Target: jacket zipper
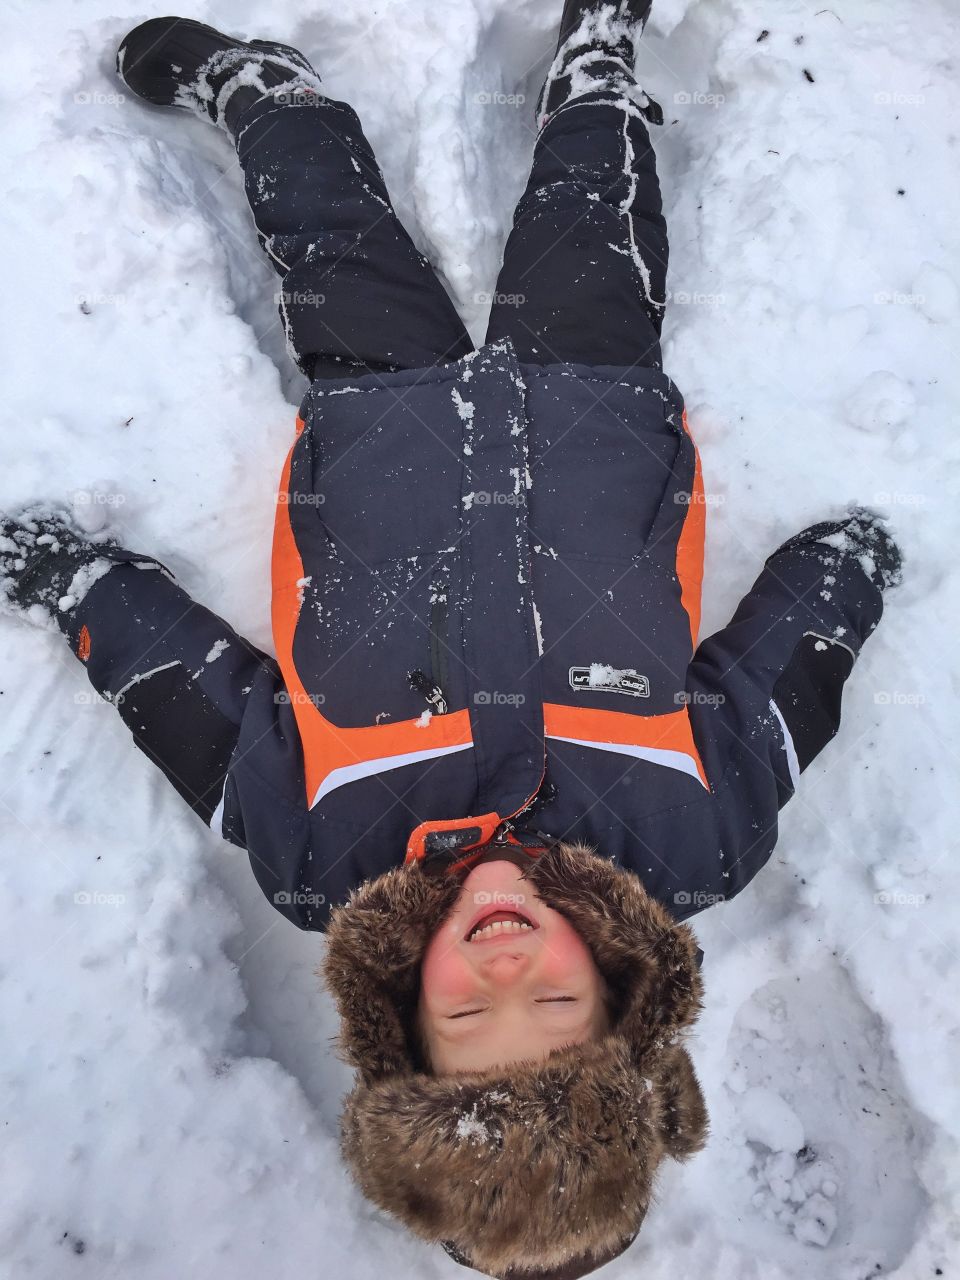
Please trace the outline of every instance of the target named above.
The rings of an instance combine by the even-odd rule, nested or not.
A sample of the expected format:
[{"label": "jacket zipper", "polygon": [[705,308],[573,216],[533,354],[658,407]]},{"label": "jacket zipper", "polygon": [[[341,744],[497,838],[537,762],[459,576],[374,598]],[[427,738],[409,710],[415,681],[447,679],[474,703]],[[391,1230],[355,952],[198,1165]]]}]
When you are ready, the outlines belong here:
[{"label": "jacket zipper", "polygon": [[444,686],[448,670],[445,658],[445,648],[448,613],[446,587],[436,588],[431,604],[429,625],[430,637],[430,675],[420,669],[409,672],[408,679],[412,688],[424,697],[433,714],[442,715],[447,713],[448,704]]},{"label": "jacket zipper", "polygon": [[437,588],[431,605],[430,616],[430,656],[431,672],[434,683],[444,698],[444,712],[446,709],[446,699],[444,693],[447,683],[448,671],[446,649],[448,613],[447,586]]}]

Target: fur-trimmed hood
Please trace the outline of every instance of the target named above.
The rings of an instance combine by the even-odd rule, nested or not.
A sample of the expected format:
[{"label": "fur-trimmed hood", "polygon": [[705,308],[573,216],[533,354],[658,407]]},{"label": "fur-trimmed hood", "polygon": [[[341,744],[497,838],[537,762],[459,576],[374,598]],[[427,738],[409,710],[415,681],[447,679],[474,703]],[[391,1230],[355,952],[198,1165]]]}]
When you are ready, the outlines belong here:
[{"label": "fur-trimmed hood", "polygon": [[419,989],[419,966],[430,937],[458,899],[462,877],[430,873],[417,864],[399,867],[360,888],[332,917],[323,974],[340,1007],[342,1052],[359,1076],[342,1115],[343,1155],[365,1195],[424,1239],[444,1244],[457,1259],[496,1277],[582,1275],[622,1251],[637,1233],[650,1201],[656,1170],[665,1154],[683,1160],[704,1145],[707,1121],[705,1106],[682,1036],[700,1011],[701,987],[693,935],[645,892],[637,877],[582,847],[558,844],[530,863],[524,874],[542,902],[565,915],[588,944],[613,996],[612,1030],[599,1040],[555,1051],[543,1062],[516,1064],[495,1072],[433,1077],[420,1062],[413,1032]]}]

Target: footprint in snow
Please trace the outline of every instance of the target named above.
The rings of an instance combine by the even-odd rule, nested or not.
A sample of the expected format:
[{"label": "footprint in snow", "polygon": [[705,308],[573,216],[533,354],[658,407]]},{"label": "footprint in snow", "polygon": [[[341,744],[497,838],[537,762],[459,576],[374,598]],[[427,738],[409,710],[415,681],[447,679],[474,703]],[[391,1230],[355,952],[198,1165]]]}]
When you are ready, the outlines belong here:
[{"label": "footprint in snow", "polygon": [[734,1181],[732,1194],[741,1199],[740,1213],[758,1215],[770,1225],[770,1258],[782,1257],[784,1231],[800,1251],[815,1247],[831,1254],[830,1275],[864,1276],[892,1271],[909,1252],[929,1201],[917,1173],[930,1137],[929,1123],[907,1102],[885,1024],[863,1001],[841,964],[831,961],[822,968],[772,982],[756,991],[737,1013],[729,1043],[727,1084],[737,1121],[730,1140],[742,1178]]}]

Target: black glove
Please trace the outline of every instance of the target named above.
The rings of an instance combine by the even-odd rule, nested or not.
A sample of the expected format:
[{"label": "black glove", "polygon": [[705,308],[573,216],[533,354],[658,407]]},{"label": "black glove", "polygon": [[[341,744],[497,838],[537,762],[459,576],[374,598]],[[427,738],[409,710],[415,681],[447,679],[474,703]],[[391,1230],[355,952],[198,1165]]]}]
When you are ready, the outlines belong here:
[{"label": "black glove", "polygon": [[821,522],[802,531],[783,544],[774,555],[780,551],[801,547],[813,548],[820,543],[830,546],[841,555],[856,557],[862,569],[881,590],[901,584],[902,578],[902,553],[887,528],[885,518],[867,508],[855,507],[842,519]]},{"label": "black glove", "polygon": [[111,536],[95,542],[73,525],[66,509],[31,507],[15,517],[0,516],[0,608],[30,621],[55,623],[60,613],[76,604],[96,580],[114,564],[126,562],[158,563],[124,550]]}]

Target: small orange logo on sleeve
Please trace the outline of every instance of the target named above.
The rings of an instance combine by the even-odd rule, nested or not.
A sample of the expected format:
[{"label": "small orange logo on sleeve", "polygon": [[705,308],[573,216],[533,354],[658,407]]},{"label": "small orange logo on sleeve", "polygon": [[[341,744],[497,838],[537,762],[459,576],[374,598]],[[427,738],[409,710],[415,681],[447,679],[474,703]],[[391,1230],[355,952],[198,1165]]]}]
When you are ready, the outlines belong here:
[{"label": "small orange logo on sleeve", "polygon": [[83,625],[80,631],[76,650],[78,658],[82,661],[86,662],[90,656],[91,648],[91,637],[87,626]]}]

